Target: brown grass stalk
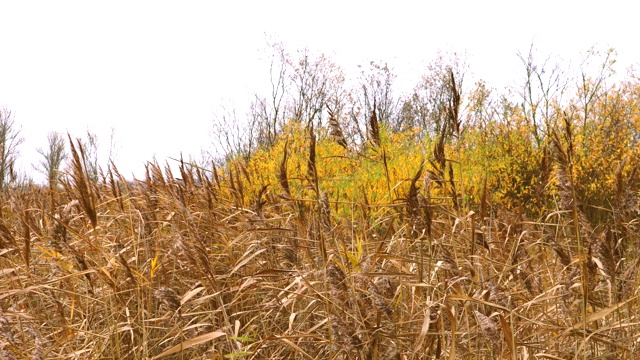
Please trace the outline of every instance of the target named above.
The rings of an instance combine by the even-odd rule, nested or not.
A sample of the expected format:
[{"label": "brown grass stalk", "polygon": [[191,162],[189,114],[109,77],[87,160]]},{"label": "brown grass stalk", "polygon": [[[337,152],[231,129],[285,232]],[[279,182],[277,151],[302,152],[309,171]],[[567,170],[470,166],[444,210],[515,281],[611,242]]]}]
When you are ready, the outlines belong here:
[{"label": "brown grass stalk", "polygon": [[86,159],[83,147],[79,139],[75,145],[70,135],[68,135],[72,157],[71,168],[71,184],[65,182],[66,187],[74,192],[93,228],[97,227],[96,196],[93,190],[94,190],[89,182],[89,178],[86,171]]}]

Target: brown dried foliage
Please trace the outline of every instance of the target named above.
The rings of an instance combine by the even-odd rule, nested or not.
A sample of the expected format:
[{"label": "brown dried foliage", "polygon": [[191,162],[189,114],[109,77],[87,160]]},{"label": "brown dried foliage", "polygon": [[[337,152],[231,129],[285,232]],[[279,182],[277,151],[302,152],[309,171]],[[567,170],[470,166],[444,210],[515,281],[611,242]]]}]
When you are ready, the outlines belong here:
[{"label": "brown dried foliage", "polygon": [[[640,349],[636,339],[640,332],[638,304],[638,256],[632,251],[640,242],[636,232],[597,227],[580,215],[579,201],[571,193],[569,132],[557,135],[555,177],[561,204],[543,219],[531,220],[523,214],[491,210],[491,190],[484,184],[477,214],[461,216],[450,200],[436,197],[437,185],[450,186],[444,142],[435,153],[431,169],[422,166],[396,191],[405,193],[387,203],[370,203],[371,194],[364,188],[357,202],[339,200],[325,191],[314,197],[295,193],[287,174],[287,144],[277,177],[286,197],[274,196],[268,187],[253,183],[259,178],[247,164],[205,169],[182,162],[179,180],[155,163],[147,164],[145,180],[126,182],[113,166],[107,180],[88,179],[82,172],[81,151],[77,151],[67,188],[55,190],[56,207],[45,190],[3,195],[0,259],[0,358],[192,358],[224,356],[257,359],[309,358],[426,359],[465,358],[477,359],[564,358],[632,358]],[[619,229],[633,222],[620,206]],[[318,168],[308,174],[310,183],[318,183]],[[576,242],[577,230],[586,242],[581,252]],[[320,166],[309,154],[309,168]],[[86,221],[92,208],[97,221]],[[240,195],[251,205],[244,208]],[[345,207],[333,212],[333,205]]]}]

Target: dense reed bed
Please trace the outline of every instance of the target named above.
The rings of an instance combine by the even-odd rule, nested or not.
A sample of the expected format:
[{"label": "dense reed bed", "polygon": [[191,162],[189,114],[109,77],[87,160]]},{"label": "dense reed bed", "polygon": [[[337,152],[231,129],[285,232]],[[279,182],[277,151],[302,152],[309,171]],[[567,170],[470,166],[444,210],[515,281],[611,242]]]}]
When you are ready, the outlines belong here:
[{"label": "dense reed bed", "polygon": [[[239,161],[220,168],[181,163],[179,175],[150,162],[145,180],[125,181],[113,165],[100,179],[91,180],[84,167],[82,148],[74,144],[72,166],[59,189],[31,186],[3,192],[0,231],[0,354],[6,359],[85,358],[147,359],[152,358],[344,359],[349,358],[388,359],[615,359],[636,357],[640,332],[637,213],[621,205],[612,209],[612,227],[597,229],[580,209],[573,186],[573,142],[570,122],[553,137],[557,208],[536,219],[492,204],[486,185],[475,205],[460,196],[461,184],[442,158],[445,145],[436,143],[432,165],[391,158],[399,151],[383,139],[368,144],[368,156],[347,154],[342,159],[358,170],[365,162],[378,161],[386,195],[374,197],[364,186],[349,200],[330,185],[340,181],[327,177],[326,165],[337,160],[321,154],[332,139],[304,136],[306,166],[294,177],[290,139],[283,139],[276,172],[264,174]],[[618,172],[622,199],[625,179]],[[361,182],[358,172],[349,181]],[[410,175],[397,174],[402,166]],[[619,205],[637,201],[629,198]]]},{"label": "dense reed bed", "polygon": [[328,123],[292,120],[269,133],[268,144],[218,163],[198,164],[177,160],[179,174],[167,166],[148,162],[144,179],[126,180],[113,164],[97,177],[90,175],[81,141],[71,141],[71,160],[58,185],[6,187],[0,194],[0,358],[7,359],[525,359],[634,359],[640,357],[640,237],[638,232],[640,177],[638,82],[634,80],[600,93],[594,102],[547,103],[547,115],[536,118],[536,107],[496,101],[493,106],[483,86],[467,96],[466,108],[452,69],[444,75],[446,98],[439,103],[439,128],[428,131],[412,125],[396,130],[379,119],[375,100],[360,141],[355,141],[348,117],[329,111]]}]

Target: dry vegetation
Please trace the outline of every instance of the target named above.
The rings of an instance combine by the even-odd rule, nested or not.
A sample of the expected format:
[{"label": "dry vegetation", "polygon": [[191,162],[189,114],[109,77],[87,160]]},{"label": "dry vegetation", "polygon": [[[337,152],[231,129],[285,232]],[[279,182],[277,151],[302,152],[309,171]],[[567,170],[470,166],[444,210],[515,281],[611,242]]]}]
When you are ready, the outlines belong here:
[{"label": "dry vegetation", "polygon": [[470,95],[465,109],[456,75],[451,69],[441,128],[431,137],[412,127],[396,132],[378,118],[376,102],[367,119],[367,140],[357,143],[347,137],[345,118],[332,112],[326,128],[295,120],[285,125],[269,146],[229,160],[221,166],[180,163],[180,175],[151,162],[145,179],[127,182],[113,166],[97,180],[88,175],[81,144],[72,142],[71,164],[59,187],[30,186],[4,191],[0,197],[0,358],[226,359],[632,359],[640,356],[640,273],[638,247],[639,136],[638,83],[634,78],[593,98],[592,113],[573,104],[552,104],[539,140],[532,137],[531,109],[503,105],[495,119],[470,110],[488,107],[482,88]]}]

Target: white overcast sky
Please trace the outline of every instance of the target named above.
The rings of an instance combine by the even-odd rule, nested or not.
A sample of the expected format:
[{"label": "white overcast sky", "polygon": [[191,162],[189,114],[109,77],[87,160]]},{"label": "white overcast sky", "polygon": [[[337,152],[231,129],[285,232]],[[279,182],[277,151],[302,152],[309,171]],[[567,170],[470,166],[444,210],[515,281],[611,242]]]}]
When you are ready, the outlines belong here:
[{"label": "white overcast sky", "polygon": [[502,87],[519,76],[517,52],[527,52],[532,41],[542,55],[556,55],[570,61],[595,44],[598,49],[615,48],[618,52],[616,69],[623,74],[629,65],[640,63],[636,5],[629,1],[389,1],[384,2],[328,1],[223,1],[0,1],[0,106],[11,110],[25,140],[20,149],[20,169],[32,173],[31,163],[38,161],[36,148],[45,146],[48,131],[56,131],[81,136],[88,130],[98,135],[102,150],[107,152],[112,128],[115,134],[116,164],[125,176],[142,176],[145,162],[156,158],[163,163],[167,157],[199,156],[202,148],[211,148],[210,131],[215,112],[221,102],[243,103],[269,78],[263,62],[266,38],[281,40],[291,52],[303,47],[326,54],[347,71],[372,60],[388,62],[402,80],[413,86],[423,72],[423,65],[434,58],[438,50],[465,52],[473,77],[485,79],[492,86]]}]

